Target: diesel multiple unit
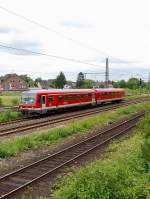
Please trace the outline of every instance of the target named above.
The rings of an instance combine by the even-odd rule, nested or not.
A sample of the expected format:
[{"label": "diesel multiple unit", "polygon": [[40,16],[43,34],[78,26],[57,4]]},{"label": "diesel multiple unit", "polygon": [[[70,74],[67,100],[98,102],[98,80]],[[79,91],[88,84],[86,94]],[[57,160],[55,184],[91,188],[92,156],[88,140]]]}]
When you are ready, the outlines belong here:
[{"label": "diesel multiple unit", "polygon": [[59,109],[76,106],[80,106],[91,105],[95,106],[98,104],[105,103],[103,102],[119,101],[123,99],[125,95],[125,93],[123,89],[119,89],[111,88],[113,89],[107,89],[70,89],[68,90],[64,89],[38,90],[29,91],[23,92],[21,99],[21,102],[19,106],[20,110],[25,113],[38,113],[42,114],[46,113],[51,110]]}]

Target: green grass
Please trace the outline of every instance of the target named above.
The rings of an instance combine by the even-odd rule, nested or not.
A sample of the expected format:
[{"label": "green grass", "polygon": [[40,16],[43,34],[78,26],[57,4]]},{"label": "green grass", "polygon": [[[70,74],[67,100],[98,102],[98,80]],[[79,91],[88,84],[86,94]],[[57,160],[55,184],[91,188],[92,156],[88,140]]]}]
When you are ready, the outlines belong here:
[{"label": "green grass", "polygon": [[8,111],[6,112],[1,112],[0,115],[0,122],[8,121],[16,119],[21,117],[23,115],[19,112],[17,112],[13,111],[15,112]]},{"label": "green grass", "polygon": [[23,92],[19,91],[0,91],[0,96],[21,96],[21,93]]},{"label": "green grass", "polygon": [[129,99],[137,99],[135,98],[150,96],[150,91],[146,89],[133,89],[135,90],[131,89],[125,89],[125,91],[126,97],[124,98]]},{"label": "green grass", "polygon": [[100,127],[108,122],[112,121],[116,121],[118,119],[123,118],[123,117],[141,110],[150,110],[150,103],[142,103],[144,104],[135,105],[131,105],[127,107],[119,108],[118,110],[110,112],[104,113],[102,113],[96,116],[94,116],[90,118],[79,121],[71,122],[65,127],[50,129],[46,131],[41,132],[37,132],[27,135],[13,138],[1,141],[0,144],[0,157],[3,158],[7,157],[14,156],[23,151],[27,151],[31,149],[36,149],[45,145],[50,145],[58,142],[66,138],[70,138],[75,135],[80,134],[86,133],[91,129],[96,126]]},{"label": "green grass", "polygon": [[150,171],[146,174],[144,167],[144,160],[143,156],[142,147],[144,142],[143,129],[143,123],[144,125],[144,130],[150,130],[149,122],[148,124],[146,120],[150,121],[150,113],[137,127],[135,135],[129,139],[119,142],[114,142],[109,148],[104,159],[95,162],[79,169],[75,169],[66,176],[58,178],[58,181],[54,188],[53,199],[139,199],[146,199],[150,198]]},{"label": "green grass", "polygon": [[20,100],[20,96],[0,96],[0,103],[1,101],[0,105],[3,106],[13,106],[18,105]]}]

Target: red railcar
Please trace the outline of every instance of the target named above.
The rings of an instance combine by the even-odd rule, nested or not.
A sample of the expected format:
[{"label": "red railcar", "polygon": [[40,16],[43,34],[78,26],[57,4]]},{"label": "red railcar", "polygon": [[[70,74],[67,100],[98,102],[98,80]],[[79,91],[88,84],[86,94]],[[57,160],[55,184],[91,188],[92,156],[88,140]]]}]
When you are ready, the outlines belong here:
[{"label": "red railcar", "polygon": [[113,100],[117,101],[115,100],[119,101],[123,99],[125,95],[125,91],[122,89],[117,89],[111,88],[113,89],[95,89],[95,94],[96,102],[97,104],[101,104],[102,102],[115,101]]},{"label": "red railcar", "polygon": [[124,97],[124,90],[122,89],[78,89],[68,90],[53,89],[49,90],[36,90],[23,92],[21,100],[21,105],[20,103],[19,107],[22,112],[29,113],[27,112],[34,113],[45,113],[51,110],[76,106],[93,105],[93,106],[104,102],[118,100],[122,100]]}]

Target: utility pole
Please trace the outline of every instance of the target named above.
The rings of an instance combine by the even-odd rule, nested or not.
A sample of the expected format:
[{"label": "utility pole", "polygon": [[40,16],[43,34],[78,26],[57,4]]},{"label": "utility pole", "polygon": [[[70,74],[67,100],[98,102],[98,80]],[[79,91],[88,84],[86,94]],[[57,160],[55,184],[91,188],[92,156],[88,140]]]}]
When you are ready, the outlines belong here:
[{"label": "utility pole", "polygon": [[150,72],[149,74],[148,83],[148,88],[150,93]]},{"label": "utility pole", "polygon": [[106,59],[106,66],[105,79],[105,87],[108,88],[109,86],[109,61],[107,57]]}]

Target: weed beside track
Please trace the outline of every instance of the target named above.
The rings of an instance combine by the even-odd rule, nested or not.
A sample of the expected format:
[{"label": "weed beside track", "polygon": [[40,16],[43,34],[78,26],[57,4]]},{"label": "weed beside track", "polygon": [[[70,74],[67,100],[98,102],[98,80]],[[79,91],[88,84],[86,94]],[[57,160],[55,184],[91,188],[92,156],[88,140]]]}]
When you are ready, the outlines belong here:
[{"label": "weed beside track", "polygon": [[[101,199],[109,198],[122,199],[139,198],[148,199],[150,196],[150,170],[145,170],[145,163],[150,166],[149,146],[149,142],[146,141],[150,138],[150,128],[149,124],[150,118],[150,114],[147,114],[137,126],[135,130],[136,134],[129,138],[122,141],[118,143],[118,141],[110,145],[104,158],[86,166],[79,169],[75,169],[66,176],[58,178],[57,184],[54,187],[53,199],[69,199],[76,198],[81,199],[85,198],[87,199],[91,199],[103,198]],[[146,156],[146,151],[148,152]]]},{"label": "weed beside track", "polygon": [[3,158],[7,157],[14,156],[20,152],[22,151],[26,151],[32,149],[36,149],[45,145],[50,145],[54,143],[56,143],[64,139],[64,138],[68,138],[72,136],[77,134],[81,134],[86,133],[88,129],[89,130],[96,126],[100,127],[105,124],[109,122],[113,122],[118,119],[120,119],[130,114],[135,113],[142,110],[150,110],[150,103],[147,102],[145,103],[135,105],[131,105],[127,107],[124,107],[120,108],[115,111],[107,113],[108,112],[99,114],[101,115],[94,116],[90,118],[81,120],[81,121],[70,122],[66,127],[56,128],[41,132],[37,132],[27,135],[23,136],[15,137],[11,139],[4,140],[0,142],[0,157]]}]

